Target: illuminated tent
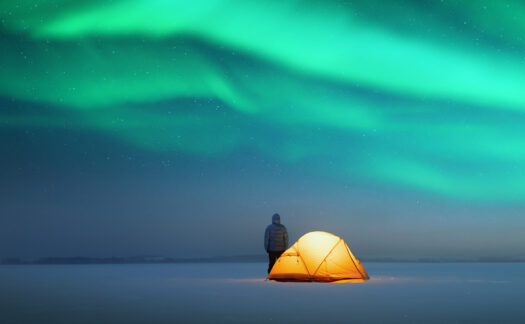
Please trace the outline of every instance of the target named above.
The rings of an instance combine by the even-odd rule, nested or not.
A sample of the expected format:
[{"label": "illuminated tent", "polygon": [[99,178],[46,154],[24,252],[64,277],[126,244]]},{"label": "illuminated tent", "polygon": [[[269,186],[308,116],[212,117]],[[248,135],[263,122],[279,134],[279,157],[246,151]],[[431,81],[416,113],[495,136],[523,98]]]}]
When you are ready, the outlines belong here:
[{"label": "illuminated tent", "polygon": [[276,262],[267,278],[282,281],[335,281],[339,280],[360,281],[369,279],[368,275],[360,262],[352,253],[343,239],[330,233],[319,231],[315,231],[303,235],[293,246],[286,250]]}]

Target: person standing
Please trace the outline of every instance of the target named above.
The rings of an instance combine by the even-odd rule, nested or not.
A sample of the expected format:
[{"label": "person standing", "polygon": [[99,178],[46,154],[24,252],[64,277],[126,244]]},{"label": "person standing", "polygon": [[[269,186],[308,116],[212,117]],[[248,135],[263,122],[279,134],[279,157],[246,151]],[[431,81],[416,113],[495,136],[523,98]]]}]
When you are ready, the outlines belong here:
[{"label": "person standing", "polygon": [[287,248],[288,244],[288,235],[286,227],[280,223],[280,215],[276,213],[272,217],[272,224],[268,225],[265,231],[264,243],[265,249],[269,255],[269,259],[268,274],[271,270],[276,261],[280,256]]}]

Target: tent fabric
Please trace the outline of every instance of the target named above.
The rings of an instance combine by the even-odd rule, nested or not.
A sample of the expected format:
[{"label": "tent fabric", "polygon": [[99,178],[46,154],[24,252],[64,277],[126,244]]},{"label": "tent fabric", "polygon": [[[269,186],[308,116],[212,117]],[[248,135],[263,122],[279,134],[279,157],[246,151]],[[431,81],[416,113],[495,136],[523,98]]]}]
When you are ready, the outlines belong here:
[{"label": "tent fabric", "polygon": [[303,235],[293,246],[286,250],[276,262],[267,279],[282,281],[333,281],[355,279],[367,280],[369,277],[360,261],[354,256],[343,239],[330,233],[319,231],[315,231]]}]

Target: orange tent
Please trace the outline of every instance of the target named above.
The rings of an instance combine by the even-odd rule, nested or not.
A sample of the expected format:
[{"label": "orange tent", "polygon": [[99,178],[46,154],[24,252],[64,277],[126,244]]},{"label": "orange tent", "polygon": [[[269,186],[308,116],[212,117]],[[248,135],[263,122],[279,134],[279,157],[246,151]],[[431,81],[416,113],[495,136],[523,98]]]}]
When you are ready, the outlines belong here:
[{"label": "orange tent", "polygon": [[267,278],[282,281],[335,281],[339,280],[360,281],[370,279],[361,263],[352,253],[342,238],[326,232],[318,231],[314,231],[304,235],[291,247],[284,252],[276,262]]}]

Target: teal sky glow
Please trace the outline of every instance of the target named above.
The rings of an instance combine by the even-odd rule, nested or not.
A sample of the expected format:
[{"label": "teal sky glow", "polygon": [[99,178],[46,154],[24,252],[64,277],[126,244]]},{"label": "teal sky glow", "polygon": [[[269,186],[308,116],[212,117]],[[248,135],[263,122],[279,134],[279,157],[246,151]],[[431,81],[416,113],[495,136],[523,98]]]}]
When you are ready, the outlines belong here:
[{"label": "teal sky glow", "polygon": [[[329,161],[315,166],[311,172],[339,179],[414,190],[458,200],[515,202],[525,200],[525,127],[525,61],[524,54],[525,8],[520,1],[388,1],[313,2],[309,1],[171,1],[159,0],[111,1],[8,1],[0,5],[3,38],[1,59],[0,95],[11,100],[52,106],[60,117],[38,110],[0,114],[0,128],[60,128],[64,122],[80,129],[97,131],[147,151],[169,151],[215,159],[248,149],[292,166],[300,164],[313,165],[313,161]],[[159,102],[169,102],[162,112],[155,108]]]}]

